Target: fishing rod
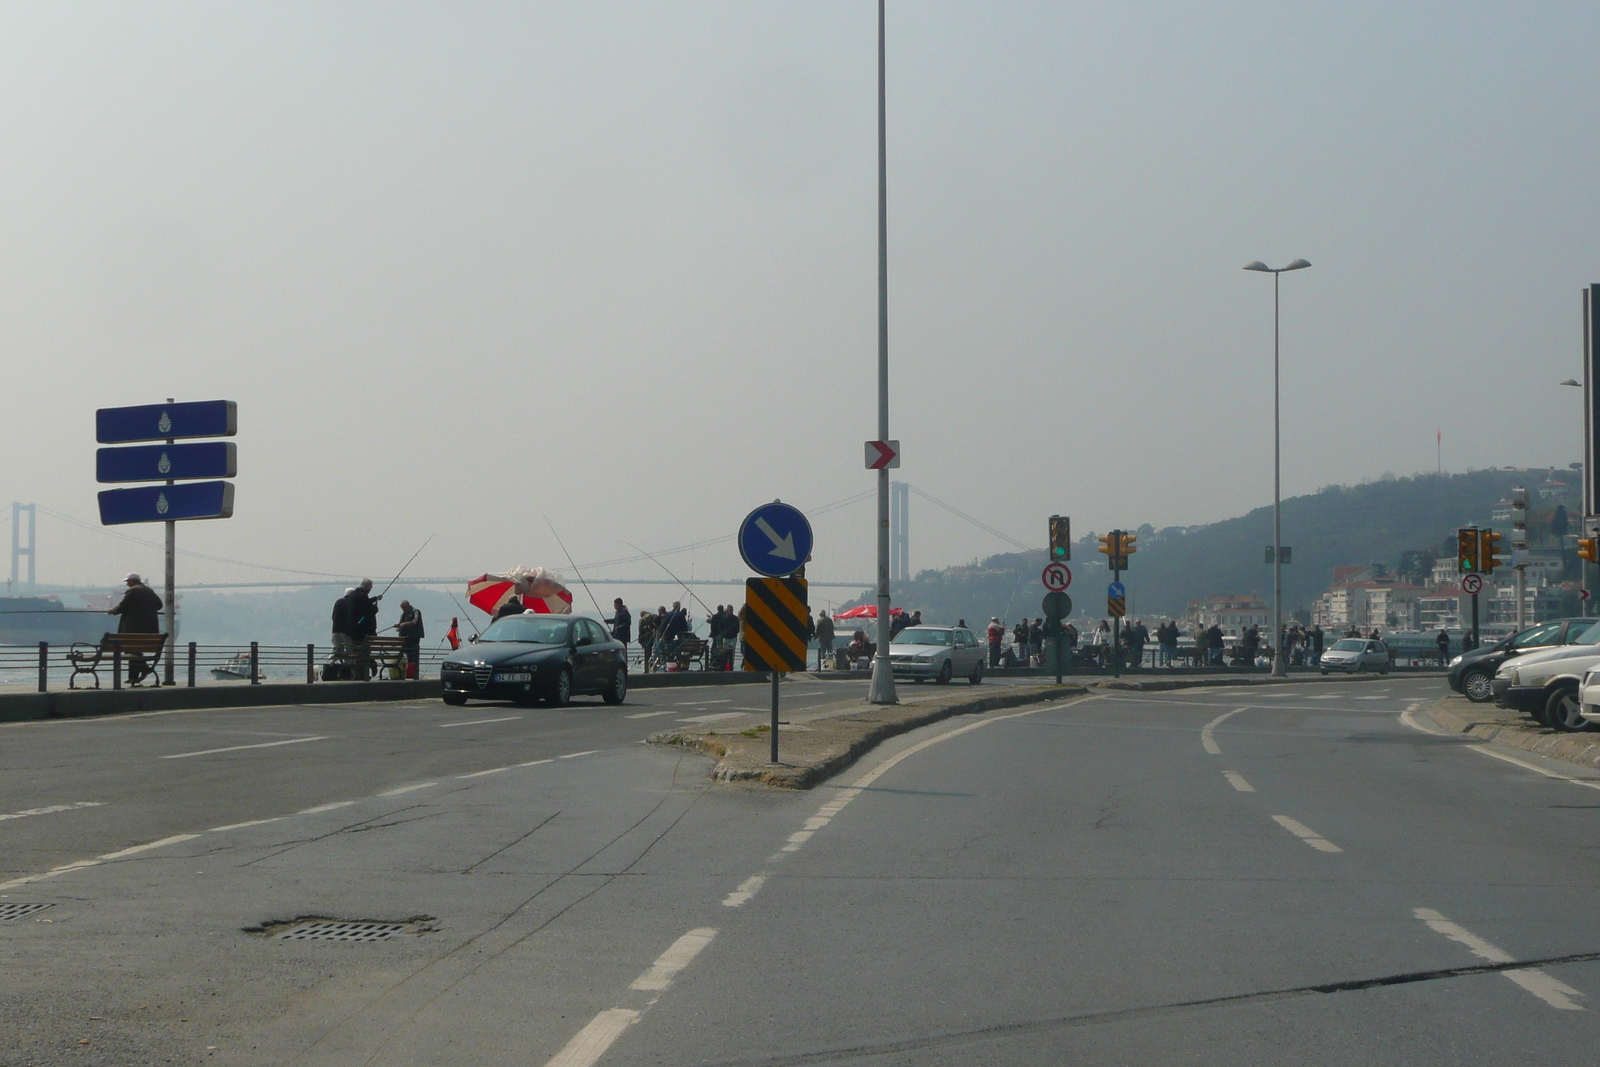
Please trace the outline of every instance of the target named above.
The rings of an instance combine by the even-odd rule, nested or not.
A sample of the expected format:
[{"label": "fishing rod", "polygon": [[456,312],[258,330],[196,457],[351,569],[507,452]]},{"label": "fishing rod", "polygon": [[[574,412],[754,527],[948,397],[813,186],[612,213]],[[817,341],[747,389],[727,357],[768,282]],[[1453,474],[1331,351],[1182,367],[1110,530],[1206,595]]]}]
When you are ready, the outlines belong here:
[{"label": "fishing rod", "polygon": [[458,617],[464,617],[468,618],[469,624],[474,629],[474,636],[478,636],[480,632],[470,616],[456,598],[453,593],[447,593],[455,604],[462,614]]},{"label": "fishing rod", "polygon": [[573,569],[574,572],[590,597],[601,619],[605,618],[604,612],[594,595],[579,571],[575,562],[563,543],[552,522],[544,515],[547,523]]},{"label": "fishing rod", "polygon": [[712,613],[711,609],[694,593],[692,589],[656,558],[632,543],[624,542],[660,567],[675,581],[698,603],[709,618]]},{"label": "fishing rod", "polygon": [[423,544],[389,582],[381,593],[375,599],[381,599],[398,580],[436,535],[431,533],[429,537]]}]

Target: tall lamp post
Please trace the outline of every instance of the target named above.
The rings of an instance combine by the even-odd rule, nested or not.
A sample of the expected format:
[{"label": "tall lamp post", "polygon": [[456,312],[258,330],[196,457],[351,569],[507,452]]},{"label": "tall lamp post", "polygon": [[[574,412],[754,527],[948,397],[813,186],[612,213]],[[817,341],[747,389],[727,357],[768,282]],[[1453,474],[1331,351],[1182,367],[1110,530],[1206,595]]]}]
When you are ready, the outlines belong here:
[{"label": "tall lamp post", "polygon": [[[1580,589],[1583,595],[1580,601],[1580,615],[1585,617],[1589,616],[1588,579],[1588,565],[1580,556],[1579,562],[1580,578]],[[1584,510],[1580,508],[1579,538],[1588,536],[1588,516],[1580,513]],[[1574,379],[1570,378],[1557,383],[1561,386],[1583,388],[1582,383]],[[1587,471],[1582,475],[1587,482]],[[1588,462],[1588,458],[1586,454],[1583,461]]]},{"label": "tall lamp post", "polygon": [[[878,440],[889,440],[888,381],[886,155],[885,0],[878,1],[878,239],[879,263],[878,308]],[[873,704],[897,704],[890,654],[891,630],[889,499],[890,495],[890,471],[885,468],[878,471],[877,590],[877,647],[869,689],[869,702]]]},{"label": "tall lamp post", "polygon": [[1286,677],[1286,666],[1283,648],[1281,571],[1282,562],[1281,539],[1281,447],[1279,329],[1279,275],[1284,272],[1305,269],[1312,265],[1304,259],[1297,259],[1282,268],[1271,268],[1259,261],[1248,263],[1243,270],[1271,273],[1274,278],[1274,504],[1273,559],[1274,594],[1273,605],[1273,656],[1272,677]]}]

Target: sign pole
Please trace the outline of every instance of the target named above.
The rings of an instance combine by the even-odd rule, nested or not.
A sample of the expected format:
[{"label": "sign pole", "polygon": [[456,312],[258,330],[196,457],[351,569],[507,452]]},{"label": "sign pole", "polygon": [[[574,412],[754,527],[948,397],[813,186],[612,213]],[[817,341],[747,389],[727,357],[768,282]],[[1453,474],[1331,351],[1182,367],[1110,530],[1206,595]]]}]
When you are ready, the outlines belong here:
[{"label": "sign pole", "polygon": [[[168,636],[164,673],[164,685],[174,686],[174,664],[173,655],[177,640],[175,594],[175,539],[176,521],[170,520],[165,523],[165,606]],[[175,484],[174,479],[168,479],[166,484],[170,487]],[[169,446],[175,444],[175,439],[170,438],[166,440]],[[168,404],[175,403],[174,398],[168,397]]]},{"label": "sign pole", "polygon": [[779,764],[779,719],[780,697],[780,672],[773,670],[771,674],[771,718],[770,763]]},{"label": "sign pole", "polygon": [[1480,640],[1479,635],[1479,592],[1472,592],[1472,624],[1471,629],[1473,648],[1479,647]]},{"label": "sign pole", "polygon": [[[886,190],[886,89],[884,0],[878,2],[878,243],[879,249],[878,310],[878,437],[886,442],[889,438],[888,300]],[[869,703],[889,706],[898,703],[890,657],[891,627],[889,554],[890,544],[889,499],[890,474],[887,468],[878,470],[877,593],[877,647],[869,690]]]},{"label": "sign pole", "polygon": [[[1111,649],[1114,667],[1114,677],[1120,678],[1121,662],[1120,631],[1120,616],[1113,615],[1113,640]],[[1120,568],[1115,566],[1117,560],[1113,559],[1113,583],[1120,583]]]}]

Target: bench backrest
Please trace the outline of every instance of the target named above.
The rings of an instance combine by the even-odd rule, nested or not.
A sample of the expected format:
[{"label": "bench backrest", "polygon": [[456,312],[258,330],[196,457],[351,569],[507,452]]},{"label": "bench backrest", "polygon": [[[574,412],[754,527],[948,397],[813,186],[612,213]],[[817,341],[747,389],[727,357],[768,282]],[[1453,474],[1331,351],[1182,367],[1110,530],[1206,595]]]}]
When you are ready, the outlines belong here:
[{"label": "bench backrest", "polygon": [[105,633],[101,643],[104,651],[110,653],[119,648],[125,653],[137,653],[146,654],[158,652],[164,647],[168,634],[128,633]]},{"label": "bench backrest", "polygon": [[367,646],[369,651],[399,651],[403,649],[404,639],[391,636],[372,636],[367,639]]}]

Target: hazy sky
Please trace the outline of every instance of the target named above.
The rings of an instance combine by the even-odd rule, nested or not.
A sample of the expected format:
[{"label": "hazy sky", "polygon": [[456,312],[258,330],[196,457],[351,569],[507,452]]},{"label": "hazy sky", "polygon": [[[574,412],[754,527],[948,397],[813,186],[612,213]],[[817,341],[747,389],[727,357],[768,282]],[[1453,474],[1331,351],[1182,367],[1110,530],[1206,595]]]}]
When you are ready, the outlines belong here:
[{"label": "hazy sky", "polygon": [[[778,497],[810,510],[871,489],[861,443],[876,434],[875,5],[871,1],[767,3],[7,3],[0,10],[0,343],[5,354],[2,503],[19,500],[94,523],[93,409],[172,397],[239,402],[236,517],[179,527],[183,549],[308,571],[391,573],[433,532],[416,574],[472,573],[518,563],[568,569],[546,514],[581,565],[725,536],[755,504]],[[1580,372],[1579,288],[1599,278],[1596,4],[890,2],[889,57],[892,421],[911,484],[1034,546],[1052,511],[1072,515],[1075,530],[1215,521],[1271,500],[1271,278],[1239,270],[1250,259],[1316,264],[1283,280],[1285,492],[1434,467],[1435,427],[1443,427],[1445,469],[1575,460],[1581,435],[1579,395],[1554,383]],[[40,579],[112,584],[128,568],[159,570],[160,552],[40,516]],[[871,578],[874,511],[869,497],[818,518],[815,579]],[[1005,543],[913,497],[912,565],[920,570],[1007,549]],[[665,558],[685,574],[737,576],[743,568],[727,543]],[[180,578],[245,581],[274,574],[186,557]],[[651,575],[649,562],[589,574]],[[160,527],[120,529],[156,542]]]}]

